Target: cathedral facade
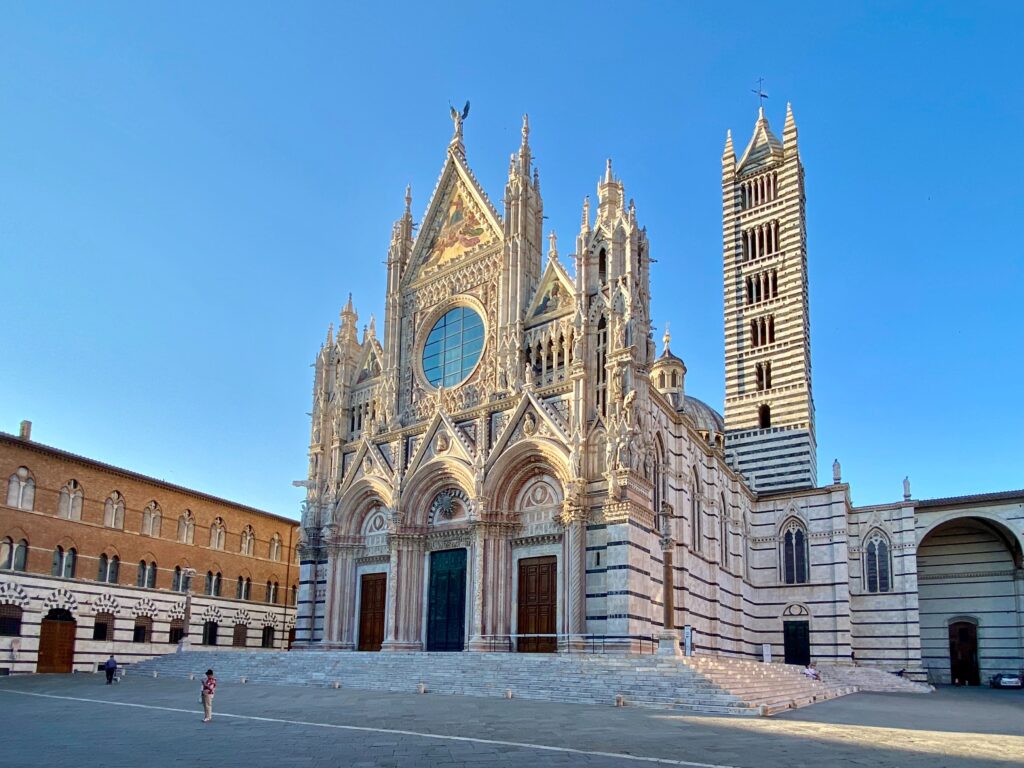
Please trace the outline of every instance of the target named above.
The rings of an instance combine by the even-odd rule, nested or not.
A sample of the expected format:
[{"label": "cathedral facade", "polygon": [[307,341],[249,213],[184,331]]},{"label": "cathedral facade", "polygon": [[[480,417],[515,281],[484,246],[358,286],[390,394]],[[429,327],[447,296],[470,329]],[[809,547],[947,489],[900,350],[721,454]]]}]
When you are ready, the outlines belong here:
[{"label": "cathedral facade", "polygon": [[[649,651],[653,648],[797,661],[858,661],[948,680],[966,676],[973,641],[973,674],[1024,665],[1024,580],[1021,569],[1024,493],[916,502],[906,481],[902,501],[855,509],[837,461],[829,485],[818,485],[811,367],[804,179],[795,120],[788,107],[781,141],[760,112],[750,142],[738,157],[729,136],[722,157],[724,306],[726,370],[724,416],[685,391],[685,362],[671,351],[667,329],[659,352],[650,315],[652,250],[635,205],[608,163],[593,200],[586,198],[567,271],[553,235],[544,238],[541,188],[524,117],[521,143],[510,162],[501,211],[492,203],[467,164],[461,115],[453,111],[455,131],[421,226],[414,226],[409,193],[388,245],[383,334],[370,322],[360,336],[351,297],[316,357],[306,502],[303,509],[297,643],[308,647],[390,651]],[[946,557],[948,548],[984,556]]]}]

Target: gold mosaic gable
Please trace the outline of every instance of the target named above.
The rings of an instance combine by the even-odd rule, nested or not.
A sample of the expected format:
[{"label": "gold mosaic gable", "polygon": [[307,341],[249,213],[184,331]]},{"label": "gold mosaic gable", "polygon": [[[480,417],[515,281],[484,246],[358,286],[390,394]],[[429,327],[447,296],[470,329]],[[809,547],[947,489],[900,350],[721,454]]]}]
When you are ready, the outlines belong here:
[{"label": "gold mosaic gable", "polygon": [[494,216],[476,189],[463,178],[463,172],[450,161],[417,238],[409,278],[414,281],[440,273],[452,266],[468,260],[500,241],[501,235]]}]

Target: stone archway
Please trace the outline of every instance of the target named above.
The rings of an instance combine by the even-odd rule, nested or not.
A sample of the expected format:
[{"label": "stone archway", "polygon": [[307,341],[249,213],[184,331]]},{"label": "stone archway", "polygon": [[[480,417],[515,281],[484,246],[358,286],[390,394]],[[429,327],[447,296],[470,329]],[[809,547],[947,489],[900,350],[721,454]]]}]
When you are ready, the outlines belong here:
[{"label": "stone archway", "polygon": [[925,531],[917,548],[917,566],[922,660],[932,683],[984,684],[992,674],[1002,671],[1017,670],[1024,666],[1024,584],[1022,580],[1020,542],[1016,535],[1000,521],[985,516],[965,515],[942,519]]}]

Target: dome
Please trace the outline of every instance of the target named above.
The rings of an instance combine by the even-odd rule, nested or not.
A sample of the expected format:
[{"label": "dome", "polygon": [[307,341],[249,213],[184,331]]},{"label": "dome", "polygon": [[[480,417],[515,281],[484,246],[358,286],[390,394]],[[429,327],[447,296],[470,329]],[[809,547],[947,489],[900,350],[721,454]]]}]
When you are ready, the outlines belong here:
[{"label": "dome", "polygon": [[714,409],[702,401],[687,394],[678,410],[690,418],[698,430],[710,433],[723,434],[725,430],[723,417]]}]

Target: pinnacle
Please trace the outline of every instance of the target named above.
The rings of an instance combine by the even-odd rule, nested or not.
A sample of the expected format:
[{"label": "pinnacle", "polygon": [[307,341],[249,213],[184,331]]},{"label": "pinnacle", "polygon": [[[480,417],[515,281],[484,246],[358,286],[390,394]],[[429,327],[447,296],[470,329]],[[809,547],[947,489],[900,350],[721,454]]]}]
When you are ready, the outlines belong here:
[{"label": "pinnacle", "polygon": [[405,192],[405,213],[410,215],[411,211],[411,205],[412,201],[411,190],[411,185],[407,185]]},{"label": "pinnacle", "polygon": [[612,161],[610,157],[606,161],[606,171],[604,181],[604,183],[610,183],[613,181],[612,170]]},{"label": "pinnacle", "polygon": [[727,130],[727,136],[723,152],[723,156],[734,156],[735,154],[731,133],[731,130]]}]

